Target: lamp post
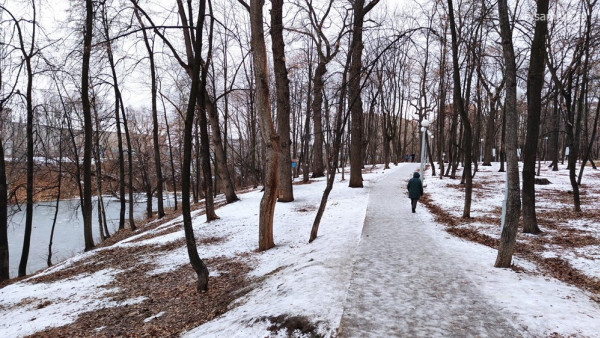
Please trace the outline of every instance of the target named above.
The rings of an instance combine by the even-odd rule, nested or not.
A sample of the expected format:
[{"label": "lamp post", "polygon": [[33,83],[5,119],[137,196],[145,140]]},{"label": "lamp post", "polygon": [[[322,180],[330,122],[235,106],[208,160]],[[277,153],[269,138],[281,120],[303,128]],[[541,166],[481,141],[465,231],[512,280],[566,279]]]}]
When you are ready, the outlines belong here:
[{"label": "lamp post", "polygon": [[421,163],[420,168],[421,180],[423,183],[424,179],[424,170],[426,147],[426,138],[425,140],[427,128],[429,126],[429,122],[426,120],[422,120],[424,121],[421,121],[422,140],[421,155]]},{"label": "lamp post", "polygon": [[484,138],[480,139],[480,162],[483,162],[483,145],[484,139],[482,139]]},{"label": "lamp post", "polygon": [[546,164],[547,145],[548,147],[548,136],[546,136],[544,137],[545,141],[544,156],[544,161]]}]

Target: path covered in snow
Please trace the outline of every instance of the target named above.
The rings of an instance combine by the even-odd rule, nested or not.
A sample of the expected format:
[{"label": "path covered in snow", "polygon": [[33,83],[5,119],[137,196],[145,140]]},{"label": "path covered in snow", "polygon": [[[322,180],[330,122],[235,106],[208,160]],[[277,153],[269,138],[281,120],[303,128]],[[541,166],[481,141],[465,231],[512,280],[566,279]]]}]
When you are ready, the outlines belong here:
[{"label": "path covered in snow", "polygon": [[353,269],[353,274],[340,326],[341,337],[429,336],[474,336],[513,337],[522,335],[506,318],[511,317],[481,295],[478,286],[468,277],[467,266],[454,255],[444,251],[426,228],[434,225],[421,219],[421,213],[426,212],[420,203],[415,214],[411,213],[410,202],[405,193],[406,183],[418,165],[406,164],[399,170],[395,170],[372,188],[362,235]]}]

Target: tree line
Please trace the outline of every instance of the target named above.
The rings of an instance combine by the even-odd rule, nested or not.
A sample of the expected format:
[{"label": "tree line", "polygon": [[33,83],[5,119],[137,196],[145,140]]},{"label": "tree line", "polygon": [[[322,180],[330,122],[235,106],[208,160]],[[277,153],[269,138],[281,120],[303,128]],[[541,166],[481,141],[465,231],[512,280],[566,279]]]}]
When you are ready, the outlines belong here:
[{"label": "tree line", "polygon": [[[208,269],[197,252],[190,213],[192,204],[204,203],[207,223],[218,218],[214,199],[221,194],[227,204],[236,202],[239,188],[263,186],[264,194],[260,203],[258,250],[274,247],[273,220],[277,203],[294,202],[293,182],[326,176],[327,184],[308,239],[315,240],[337,174],[348,175],[349,187],[362,188],[362,170],[366,165],[398,163],[420,157],[422,139],[432,177],[459,179],[465,187],[463,218],[470,218],[473,184],[479,167],[500,161],[500,170],[507,172],[506,206],[496,267],[510,267],[520,218],[525,232],[539,234],[535,208],[535,177],[543,159],[556,171],[560,162],[567,160],[574,210],[581,213],[580,188],[588,161],[594,169],[599,153],[597,130],[600,111],[597,89],[598,8],[593,0],[540,0],[533,2],[432,0],[397,3],[391,1],[275,0],[230,1],[210,0],[158,2],[133,0],[69,1],[66,18],[45,17],[50,5],[36,0],[28,0],[18,6],[0,3],[0,280],[8,279],[8,220],[12,209],[26,208],[24,245],[18,275],[25,276],[36,200],[55,200],[74,197],[80,200],[86,250],[93,250],[92,221],[93,195],[97,200],[97,225],[102,240],[111,236],[102,198],[110,194],[119,200],[119,229],[137,229],[133,213],[135,194],[145,194],[147,219],[165,217],[165,193],[175,194],[174,210],[181,209],[189,258],[198,278],[197,290],[208,290]],[[52,264],[52,238],[47,261]]]}]

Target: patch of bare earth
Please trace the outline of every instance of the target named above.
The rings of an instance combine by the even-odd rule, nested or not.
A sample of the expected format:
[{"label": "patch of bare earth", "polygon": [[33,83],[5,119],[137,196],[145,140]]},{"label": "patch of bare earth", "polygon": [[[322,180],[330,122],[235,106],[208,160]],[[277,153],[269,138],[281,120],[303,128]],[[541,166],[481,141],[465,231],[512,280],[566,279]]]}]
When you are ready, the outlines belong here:
[{"label": "patch of bare earth", "polygon": [[[568,226],[568,220],[579,219],[595,222],[600,218],[600,210],[585,209],[586,202],[592,202],[582,195],[582,206],[585,212],[575,212],[566,208],[559,208],[555,210],[537,208],[538,224],[547,231],[534,236],[518,236],[518,242],[515,251],[515,255],[537,263],[542,272],[562,281],[592,292],[596,295],[591,298],[600,303],[600,280],[586,275],[572,266],[567,260],[560,258],[544,258],[542,254],[550,246],[572,253],[578,248],[593,245],[600,245],[600,238],[592,233]],[[475,227],[459,226],[476,221],[492,225],[500,225],[500,220],[497,215],[498,210],[494,210],[490,216],[467,219],[454,216],[434,203],[426,193],[422,198],[423,202],[434,216],[436,222],[446,226],[446,231],[456,236],[497,249],[499,244],[498,240],[480,232]],[[553,190],[545,190],[539,193],[538,198],[554,204],[561,204],[572,205],[572,196],[565,191]],[[524,270],[515,267],[516,272]],[[454,187],[460,190],[461,186]]]},{"label": "patch of bare earth", "polygon": [[[195,292],[196,276],[189,264],[168,272],[152,275],[148,273],[156,267],[146,259],[155,255],[184,247],[184,239],[162,245],[149,245],[130,247],[122,247],[107,249],[100,255],[78,262],[69,268],[35,278],[33,282],[42,283],[55,281],[84,273],[91,273],[107,269],[116,269],[120,271],[113,282],[105,287],[116,290],[105,297],[107,301],[123,302],[129,299],[144,299],[138,303],[96,310],[84,313],[73,323],[33,334],[34,337],[113,336],[174,336],[211,320],[228,310],[230,304],[248,290],[249,280],[246,275],[250,269],[245,263],[238,259],[219,257],[204,260],[206,264],[212,271],[219,271],[218,276],[209,278],[209,291],[202,293]],[[204,245],[221,242],[221,237],[200,238],[197,242]]]},{"label": "patch of bare earth", "polygon": [[285,330],[289,338],[290,337],[294,337],[294,335],[299,333],[313,337],[319,337],[316,332],[317,328],[309,319],[303,316],[298,316],[278,315],[280,316],[262,317],[256,320],[258,321],[269,322],[272,324],[268,327],[268,330],[274,333],[277,333],[282,330]]},{"label": "patch of bare earth", "polygon": [[[155,232],[150,231],[176,218],[180,214],[172,214],[161,220],[145,224],[140,223],[140,229],[134,233],[129,229],[121,229],[97,247],[103,247],[101,253],[73,263],[62,269],[30,278],[30,283],[49,283],[113,268],[118,271],[113,282],[105,287],[113,291],[105,296],[105,300],[125,304],[120,306],[104,308],[83,313],[71,324],[38,332],[31,336],[36,337],[112,337],[116,336],[139,337],[175,336],[211,320],[227,311],[235,300],[251,290],[247,254],[240,254],[238,258],[222,257],[212,258],[204,260],[210,271],[218,271],[217,276],[210,276],[208,291],[203,293],[196,292],[196,276],[189,263],[171,271],[157,274],[150,274],[156,267],[152,262],[153,257],[175,250],[185,250],[185,241],[183,237],[175,241],[159,245],[141,245],[121,247],[110,246],[135,234],[145,233],[131,242],[138,242],[173,232],[182,230],[179,222]],[[226,239],[219,237],[206,237],[195,240],[198,245],[209,245],[223,242]],[[40,302],[39,308],[47,306],[50,302]],[[138,299],[138,303],[128,304],[127,300]],[[197,203],[195,210],[203,208]],[[30,298],[31,303],[38,300]],[[217,206],[224,204],[219,202]]]}]

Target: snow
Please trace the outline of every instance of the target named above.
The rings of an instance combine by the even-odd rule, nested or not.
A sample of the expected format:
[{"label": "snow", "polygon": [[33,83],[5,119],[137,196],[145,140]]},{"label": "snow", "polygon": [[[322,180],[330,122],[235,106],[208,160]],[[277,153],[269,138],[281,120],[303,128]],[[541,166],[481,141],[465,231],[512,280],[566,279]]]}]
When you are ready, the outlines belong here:
[{"label": "snow", "polygon": [[149,322],[154,319],[159,317],[165,314],[165,312],[163,311],[155,315],[149,317],[145,319],[144,320],[145,323]]},{"label": "snow", "polygon": [[[308,238],[325,184],[325,179],[318,179],[308,184],[294,185],[295,202],[277,204],[275,212],[274,235],[276,247],[264,252],[257,252],[258,230],[258,208],[262,194],[258,189],[238,196],[242,200],[217,209],[220,219],[206,224],[204,216],[194,215],[193,226],[197,238],[215,237],[220,240],[197,246],[201,258],[245,256],[245,260],[252,268],[253,289],[233,304],[228,312],[215,319],[185,333],[186,337],[246,337],[287,336],[285,331],[274,333],[267,329],[272,324],[263,318],[282,315],[305,316],[316,326],[319,334],[326,337],[337,335],[359,245],[371,188],[387,175],[401,169],[401,165],[385,171],[379,166],[364,176],[364,189],[348,188],[348,180],[341,182],[339,173],[320,226],[318,239],[309,244]],[[524,336],[548,336],[555,333],[562,336],[597,337],[600,330],[600,306],[592,300],[589,293],[539,273],[534,263],[515,258],[515,264],[526,269],[522,273],[492,267],[497,253],[494,249],[454,237],[446,232],[424,208],[420,208],[419,215],[423,228],[435,241],[437,245],[468,271],[467,277],[477,285],[482,296],[502,309]],[[120,271],[111,269],[51,283],[33,284],[26,279],[0,289],[0,335],[8,337],[24,336],[46,328],[70,324],[82,312],[123,305],[103,297],[115,289],[106,287]],[[496,173],[497,167],[480,167],[480,175],[489,176],[494,183],[484,187],[483,198],[473,198],[473,215],[499,216],[503,195],[504,173]],[[426,192],[435,197],[434,202],[458,217],[462,212],[462,193],[451,186],[457,184],[456,180],[433,178],[426,175]],[[598,259],[600,255],[599,248],[582,247],[571,253],[557,252],[551,248],[543,254],[549,257],[560,255],[586,274],[599,277]],[[147,273],[152,275],[176,269],[189,261],[184,247],[166,252],[159,252],[145,258],[156,267]],[[134,241],[140,234],[115,245],[128,246],[169,243],[184,237],[179,217],[153,230],[159,232],[172,227],[180,227],[178,231],[158,237],[141,241]],[[579,220],[568,225],[598,235],[600,225]],[[541,189],[568,189],[560,175],[544,172],[553,184]],[[82,258],[78,255],[41,273],[45,274],[67,267]],[[482,224],[470,224],[491,235],[499,237],[499,227]],[[590,175],[583,178],[589,186],[600,183],[600,177]],[[101,249],[83,255],[102,255]],[[126,301],[139,303],[144,298],[135,298]],[[160,313],[145,320],[150,321],[164,314]],[[220,274],[211,270],[211,277]]]},{"label": "snow", "polygon": [[[455,253],[460,261],[469,266],[471,271],[469,275],[481,288],[485,295],[507,309],[521,328],[533,336],[549,336],[556,333],[562,336],[597,337],[600,330],[600,307],[597,302],[592,301],[589,293],[538,273],[535,264],[516,258],[513,263],[526,269],[530,273],[517,273],[513,271],[493,268],[493,263],[497,254],[496,250],[456,238],[444,232],[440,226],[436,226],[432,216],[428,214],[426,223],[432,225],[427,228],[438,233],[434,237],[451,252]],[[542,258],[565,258],[572,266],[588,276],[600,279],[600,249],[596,246],[586,246],[569,250],[546,245],[547,251],[542,252]],[[498,163],[493,163],[492,167],[480,167],[474,182],[483,174],[493,183],[487,184],[481,188],[485,193],[485,198],[472,198],[472,217],[488,214],[501,205],[505,173],[498,173]],[[463,199],[447,198],[448,194],[454,196],[457,190],[447,188],[459,184],[459,180],[427,178],[427,190],[436,205],[441,205],[446,210],[453,210],[452,215],[461,216]],[[567,169],[561,165],[559,172],[554,172],[542,164],[541,177],[549,178],[550,185],[536,185],[536,191],[552,190],[571,191]],[[539,224],[548,236],[561,236],[561,229],[569,228],[583,230],[596,237],[600,232],[600,223],[583,219],[567,221],[559,226],[559,230],[544,229],[543,224]],[[571,210],[573,205],[554,202],[536,203],[537,210]],[[600,183],[598,173],[589,169],[584,174],[583,183],[596,188]],[[500,238],[499,220],[495,229],[487,228],[492,232],[480,231],[495,238]],[[589,190],[588,195],[598,197],[596,192]],[[458,226],[477,226],[476,222],[468,225],[464,224]],[[583,209],[596,207],[583,205]],[[519,232],[518,239],[525,235]],[[478,189],[474,189],[475,196]]]},{"label": "snow", "polygon": [[[436,244],[442,246],[445,252],[452,252],[458,261],[463,265],[469,267],[467,276],[479,286],[482,293],[510,314],[518,326],[532,336],[548,336],[555,332],[563,336],[573,336],[596,337],[600,331],[600,305],[590,300],[590,295],[579,289],[549,277],[536,274],[520,273],[507,269],[498,269],[493,267],[497,251],[491,248],[454,237],[445,232],[440,226],[435,226],[431,215],[427,215],[425,223],[433,226],[425,227],[436,239]],[[533,270],[533,265],[527,261],[516,259],[514,263],[529,270]]]},{"label": "snow", "polygon": [[119,271],[111,269],[107,269],[91,274],[87,274],[51,283],[31,284],[26,281],[10,285],[0,290],[0,331],[3,337],[13,337],[29,335],[44,329],[68,324],[76,320],[79,314],[93,310],[108,307],[121,306],[141,302],[145,299],[140,297],[119,302],[105,300],[103,296],[116,290],[105,287],[111,282]]}]

